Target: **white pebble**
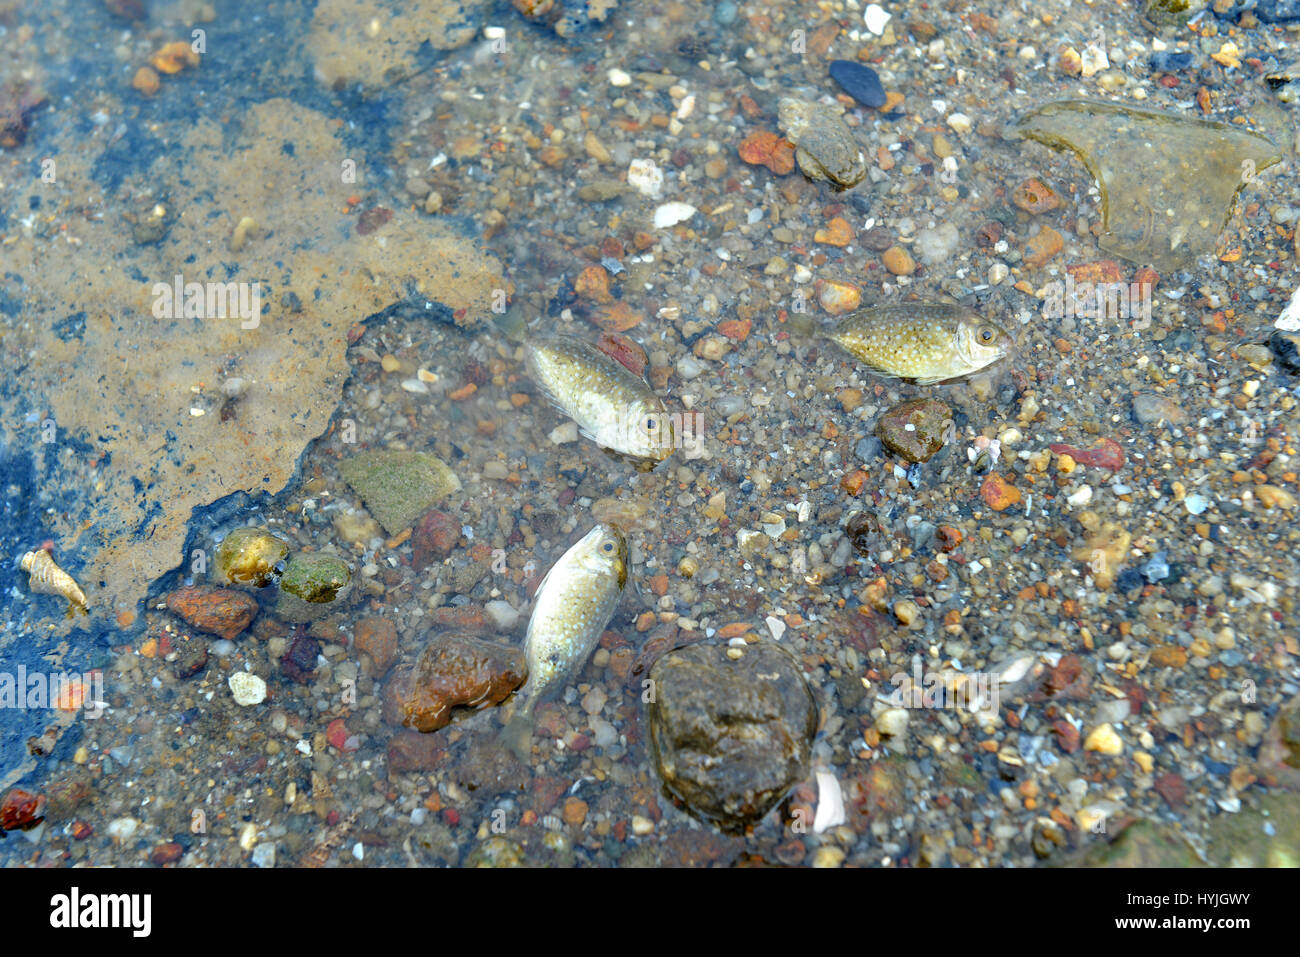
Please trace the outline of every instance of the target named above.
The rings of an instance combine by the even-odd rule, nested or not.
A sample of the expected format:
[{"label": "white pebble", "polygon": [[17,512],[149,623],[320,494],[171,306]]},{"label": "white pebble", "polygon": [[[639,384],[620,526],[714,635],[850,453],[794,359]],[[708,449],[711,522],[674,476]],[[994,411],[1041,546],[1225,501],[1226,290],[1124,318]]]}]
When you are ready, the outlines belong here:
[{"label": "white pebble", "polygon": [[864,13],[864,24],[872,34],[878,36],[882,35],[886,26],[892,17],[878,4],[873,3],[868,6]]},{"label": "white pebble", "polygon": [[607,73],[607,77],[610,84],[616,87],[623,87],[631,84],[631,76],[626,72],[617,68],[612,68]]},{"label": "white pebble", "polygon": [[1067,498],[1067,502],[1074,507],[1079,507],[1086,504],[1091,500],[1093,493],[1092,487],[1085,484]]},{"label": "white pebble", "polygon": [[558,426],[549,433],[549,439],[553,444],[560,445],[578,441],[578,428],[575,422],[569,421]]},{"label": "white pebble", "polygon": [[486,603],[484,609],[489,618],[493,621],[499,631],[508,631],[513,628],[518,621],[520,616],[519,612],[505,600],[494,600]]},{"label": "white pebble", "polygon": [[626,181],[643,195],[652,198],[659,198],[664,184],[664,175],[662,171],[652,159],[635,159],[629,164]]},{"label": "white pebble", "polygon": [[654,228],[666,228],[688,220],[694,216],[697,211],[696,207],[686,203],[676,201],[662,204],[655,210],[654,219]]},{"label": "white pebble", "polygon": [[240,671],[232,674],[228,679],[228,683],[235,701],[242,706],[250,706],[258,704],[265,700],[267,689],[266,683],[260,676],[247,672]]},{"label": "white pebble", "polygon": [[1108,69],[1110,65],[1105,49],[1094,43],[1088,43],[1081,55],[1082,65],[1082,76],[1090,77],[1101,71]]},{"label": "white pebble", "polygon": [[130,817],[123,817],[112,820],[107,826],[106,835],[115,843],[121,845],[131,841],[137,832],[139,821]]},{"label": "white pebble", "polygon": [[970,132],[972,125],[971,119],[966,115],[962,113],[953,113],[947,117],[946,121],[950,128],[959,134],[964,134]]},{"label": "white pebble", "polygon": [[765,620],[766,624],[774,639],[778,641],[782,638],[787,628],[784,621],[774,616],[767,616]]}]

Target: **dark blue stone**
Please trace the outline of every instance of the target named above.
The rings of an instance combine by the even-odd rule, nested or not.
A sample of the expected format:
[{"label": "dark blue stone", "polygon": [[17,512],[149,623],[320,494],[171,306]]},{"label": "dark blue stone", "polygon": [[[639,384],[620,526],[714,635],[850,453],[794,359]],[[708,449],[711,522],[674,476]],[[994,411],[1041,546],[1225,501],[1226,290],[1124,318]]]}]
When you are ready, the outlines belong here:
[{"label": "dark blue stone", "polygon": [[885,92],[876,71],[857,62],[844,60],[835,60],[830,63],[829,69],[830,75],[846,92],[862,105],[873,108],[881,107],[886,101]]},{"label": "dark blue stone", "polygon": [[1260,0],[1252,12],[1261,21],[1270,23],[1295,21],[1300,19],[1300,0]]},{"label": "dark blue stone", "polygon": [[1189,68],[1193,65],[1194,57],[1192,53],[1185,51],[1172,52],[1168,51],[1160,51],[1152,54],[1149,60],[1152,69],[1159,72],[1170,73],[1180,72]]}]

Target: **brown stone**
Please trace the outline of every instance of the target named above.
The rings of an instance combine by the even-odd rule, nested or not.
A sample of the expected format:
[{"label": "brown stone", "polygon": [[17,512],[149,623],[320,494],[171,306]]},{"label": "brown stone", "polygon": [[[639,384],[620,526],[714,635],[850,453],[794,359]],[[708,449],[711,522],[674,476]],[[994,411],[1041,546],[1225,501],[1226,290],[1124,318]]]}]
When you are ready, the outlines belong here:
[{"label": "brown stone", "polygon": [[1059,253],[1064,247],[1064,240],[1061,234],[1049,226],[1043,226],[1040,230],[1028,243],[1025,248],[1024,255],[1025,262],[1033,267],[1039,267],[1043,265]]},{"label": "brown stone", "polygon": [[915,262],[909,253],[900,246],[895,245],[888,248],[881,255],[882,262],[893,275],[909,276],[915,272],[916,266]]},{"label": "brown stone", "polygon": [[402,730],[389,739],[387,750],[387,766],[390,772],[430,771],[436,768],[444,752],[438,738],[408,730]]},{"label": "brown stone", "polygon": [[527,671],[520,649],[481,640],[464,634],[449,633],[437,636],[428,643],[414,663],[399,666],[385,684],[383,691],[383,716],[390,724],[411,727],[424,732],[434,731],[449,723],[453,706],[482,707],[498,704],[523,683]]},{"label": "brown stone", "polygon": [[368,655],[373,663],[377,674],[384,674],[397,656],[398,641],[396,627],[390,620],[378,617],[370,617],[359,620],[355,628],[355,646],[358,651]]},{"label": "brown stone", "polygon": [[37,795],[18,788],[11,788],[0,802],[0,828],[6,831],[29,828],[39,822],[45,813],[46,799],[44,795]]},{"label": "brown stone", "polygon": [[241,591],[204,585],[195,585],[181,588],[168,594],[165,599],[168,610],[179,617],[196,630],[231,640],[244,631],[253,620],[259,609],[257,601],[246,593]]},{"label": "brown stone", "polygon": [[412,533],[411,540],[413,552],[412,567],[417,571],[422,570],[430,564],[448,555],[455,546],[461,536],[461,525],[454,517],[444,512],[434,509],[425,513],[420,519]]},{"label": "brown stone", "polygon": [[158,846],[151,852],[150,861],[155,865],[160,866],[178,861],[183,853],[183,849],[179,843],[169,842]]},{"label": "brown stone", "polygon": [[876,429],[877,434],[886,448],[891,452],[913,463],[925,462],[943,447],[947,433],[947,423],[951,421],[952,409],[944,403],[934,399],[917,399],[902,403],[890,409],[881,416]]}]

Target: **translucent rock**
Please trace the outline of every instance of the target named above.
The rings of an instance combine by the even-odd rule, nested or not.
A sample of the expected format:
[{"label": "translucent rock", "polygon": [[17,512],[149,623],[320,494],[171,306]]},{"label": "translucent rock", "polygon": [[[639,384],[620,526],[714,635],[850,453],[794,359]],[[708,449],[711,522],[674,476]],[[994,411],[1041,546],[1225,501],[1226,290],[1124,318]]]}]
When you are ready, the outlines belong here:
[{"label": "translucent rock", "polygon": [[1280,161],[1280,151],[1266,138],[1228,125],[1103,101],[1065,100],[1044,105],[1018,118],[1006,130],[1050,147],[1074,151],[1100,184],[1104,231],[1098,242],[1103,250],[1140,265],[1151,264],[1162,273],[1188,266],[1200,255],[1211,252],[1228,218],[1236,192],[1264,169]]}]

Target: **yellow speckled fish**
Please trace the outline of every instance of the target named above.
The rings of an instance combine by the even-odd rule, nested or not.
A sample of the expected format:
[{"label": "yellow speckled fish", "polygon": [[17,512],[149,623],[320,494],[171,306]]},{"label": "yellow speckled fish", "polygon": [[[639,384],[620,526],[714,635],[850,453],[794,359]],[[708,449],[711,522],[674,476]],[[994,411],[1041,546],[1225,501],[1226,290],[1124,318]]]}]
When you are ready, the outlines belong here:
[{"label": "yellow speckled fish", "polygon": [[927,385],[972,374],[1003,358],[1011,351],[1015,340],[1008,332],[966,307],[956,304],[913,302],[867,308],[845,319],[828,333],[831,339],[876,373],[912,380],[918,384]]},{"label": "yellow speckled fish", "polygon": [[530,754],[534,707],[540,700],[563,689],[569,679],[577,674],[587,660],[613,614],[627,580],[628,550],[625,536],[617,526],[599,523],[552,566],[538,587],[524,645],[529,674],[521,693],[522,701],[502,733],[501,740],[523,760]]},{"label": "yellow speckled fish", "polygon": [[673,426],[663,402],[642,378],[587,341],[573,336],[559,335],[524,343],[525,358],[529,374],[558,409],[575,421],[583,435],[604,448],[637,460],[640,467],[649,467],[671,455],[674,445]]}]

